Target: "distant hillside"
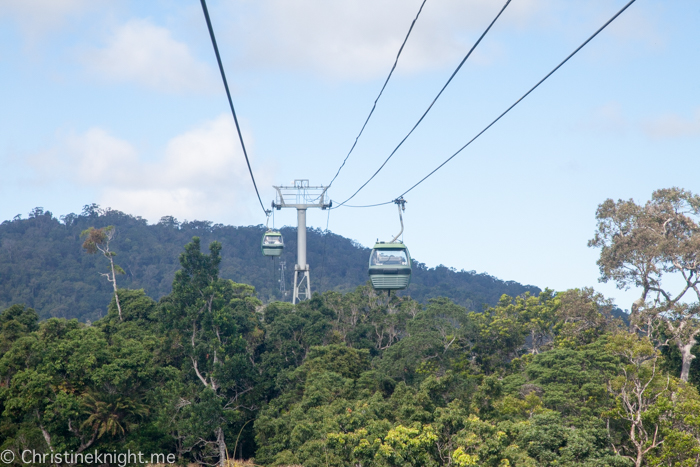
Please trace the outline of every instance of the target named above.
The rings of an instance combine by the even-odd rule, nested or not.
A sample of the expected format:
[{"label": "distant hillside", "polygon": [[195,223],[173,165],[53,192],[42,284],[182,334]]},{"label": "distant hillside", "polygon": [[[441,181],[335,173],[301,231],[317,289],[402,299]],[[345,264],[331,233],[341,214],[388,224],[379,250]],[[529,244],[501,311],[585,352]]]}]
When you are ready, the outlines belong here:
[{"label": "distant hillside", "polygon": [[[117,254],[116,261],[127,273],[117,278],[121,288],[142,289],[156,300],[169,293],[175,272],[179,267],[178,257],[193,236],[199,236],[204,246],[215,240],[222,243],[221,277],[255,286],[259,297],[266,302],[272,300],[290,300],[296,251],[296,228],[282,228],[286,246],[284,254],[278,259],[264,258],[260,251],[260,241],[265,229],[261,226],[234,227],[204,221],[180,222],[171,217],[165,217],[157,224],[149,226],[146,220],[113,210],[103,210],[93,204],[86,207],[81,215],[69,214],[59,220],[40,208],[34,209],[27,219],[16,218],[0,224],[0,310],[16,303],[23,303],[35,309],[42,318],[61,317],[95,320],[104,315],[111,296],[111,285],[99,274],[107,270],[107,261],[103,256],[86,254],[81,247],[80,233],[87,228],[115,225],[117,233],[111,247]],[[486,274],[456,270],[442,266],[430,269],[416,260],[411,287],[402,293],[422,302],[442,295],[473,310],[480,310],[484,304],[494,305],[502,294],[513,296],[529,291],[534,294],[540,293],[538,288],[500,280]],[[311,228],[308,232],[308,261],[312,268],[312,291],[317,292],[332,290],[347,292],[366,282],[369,250],[344,237]],[[288,293],[286,297],[279,292],[280,260],[286,262],[285,286]]]}]

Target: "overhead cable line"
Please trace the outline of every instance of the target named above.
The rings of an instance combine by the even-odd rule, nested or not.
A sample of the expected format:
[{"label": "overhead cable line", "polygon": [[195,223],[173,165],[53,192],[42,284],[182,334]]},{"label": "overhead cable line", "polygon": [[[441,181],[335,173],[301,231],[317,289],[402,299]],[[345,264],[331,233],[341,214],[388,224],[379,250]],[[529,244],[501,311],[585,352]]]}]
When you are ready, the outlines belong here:
[{"label": "overhead cable line", "polygon": [[203,11],[207,24],[213,47],[215,52],[218,64],[230,107],[233,117],[240,142],[255,191],[261,206],[267,217],[269,215],[270,211],[265,208],[260,195],[253,173],[238,121],[236,113],[233,105],[231,96],[217,44],[209,14],[205,0],[201,0],[201,3]]},{"label": "overhead cable line", "polygon": [[400,195],[400,197],[407,194],[440,169],[467,147],[497,122],[531,93],[553,74],[585,46],[637,0],[630,0],[627,4],[576,49],[526,93],[502,113],[498,117],[451,156],[427,175],[407,190]]},{"label": "overhead cable line", "polygon": [[416,16],[412,22],[405,38],[399,50],[393,65],[378,95],[373,104],[372,108],[367,117],[361,129],[348,153],[343,161],[334,177],[328,185],[329,189],[337,177],[357,144],[357,143],[372,115],[377,105],[377,103],[388,83],[397,65],[399,58],[417,20],[427,0],[423,0]]},{"label": "overhead cable line", "polygon": [[[390,204],[391,204],[395,201],[391,200],[393,201],[388,201],[386,202],[369,205],[349,205],[345,204],[341,206],[343,207],[352,208],[362,208],[375,207]],[[336,208],[332,208],[330,209],[334,209]]]},{"label": "overhead cable line", "polygon": [[347,199],[332,209],[338,208],[342,206],[357,195],[384,167],[397,151],[420,124],[430,111],[436,102],[470,56],[498,19],[505,10],[512,0],[507,0],[496,16],[474,44],[444,85],[425,111],[419,119],[411,129],[390,154],[382,164],[370,178]]},{"label": "overhead cable line", "polygon": [[[561,67],[618,17],[630,6],[637,0],[631,0],[609,20],[584,42],[551,71],[513,104],[509,107],[487,126],[482,130],[468,142],[442,163],[432,171],[411,187],[400,195],[397,199],[407,194],[440,169],[490,128],[538,87]],[[362,206],[352,206],[355,207],[372,207],[393,202],[392,200],[384,203]]]}]

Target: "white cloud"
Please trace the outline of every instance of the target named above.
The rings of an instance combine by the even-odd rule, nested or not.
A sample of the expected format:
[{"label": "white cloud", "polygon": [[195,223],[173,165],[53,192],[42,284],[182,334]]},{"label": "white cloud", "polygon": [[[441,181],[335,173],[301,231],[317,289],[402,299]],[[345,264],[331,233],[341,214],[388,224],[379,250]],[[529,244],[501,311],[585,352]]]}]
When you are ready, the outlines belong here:
[{"label": "white cloud", "polygon": [[[139,151],[126,141],[117,138],[96,127],[84,133],[62,137],[56,148],[33,157],[30,162],[44,183],[68,179],[78,185],[98,190],[98,204],[143,217],[153,222],[168,214],[181,219],[214,220],[241,223],[245,220],[257,221],[257,200],[231,117],[226,114],[205,123],[170,140],[159,159],[145,162],[139,155]],[[254,168],[258,187],[270,186],[272,178],[270,169],[259,164]],[[243,136],[250,146],[252,139],[249,134]]]},{"label": "white cloud", "polygon": [[[220,16],[236,18],[237,24],[223,28],[231,43],[242,46],[242,60],[248,65],[314,71],[332,78],[365,79],[385,75],[394,59],[422,0],[389,0],[378,2],[374,0],[336,1],[301,0],[260,0],[253,5],[248,2],[238,0],[230,2],[230,13]],[[502,6],[501,2],[490,0],[447,0],[439,2],[427,2],[413,30],[399,64],[399,72],[420,71],[457,63]],[[501,29],[519,27],[539,11],[544,0],[520,0],[511,4],[496,27]]]},{"label": "white cloud", "polygon": [[[306,0],[229,0],[213,14],[219,24],[219,35],[229,48],[237,48],[238,65],[316,73],[335,80],[365,80],[385,76],[423,0],[356,0],[334,1]],[[396,73],[408,73],[454,67],[503,6],[506,0],[442,0],[427,2],[403,52]],[[516,0],[511,3],[472,57],[472,63],[501,61],[508,55],[502,52],[508,42],[518,37],[529,40],[522,32],[527,31],[551,36],[551,40],[571,42],[573,48],[617,11],[610,1],[573,2],[566,0]],[[612,42],[657,47],[663,42],[656,26],[656,19],[630,7],[611,27],[609,35]]]},{"label": "white cloud", "polygon": [[656,119],[645,122],[643,125],[644,132],[649,136],[653,138],[672,138],[692,136],[696,136],[700,135],[700,109],[698,109],[693,117],[689,118],[685,118],[677,114],[666,114]]},{"label": "white cloud", "polygon": [[70,155],[74,175],[76,179],[88,184],[95,182],[99,184],[109,180],[121,181],[130,178],[129,174],[138,162],[138,154],[134,147],[127,142],[111,136],[105,130],[94,128],[81,135],[72,135],[67,137],[64,142],[65,146],[65,152]]},{"label": "white cloud", "polygon": [[216,85],[212,71],[206,64],[195,59],[187,45],[174,39],[168,29],[154,25],[146,20],[134,19],[116,29],[109,39],[106,47],[89,51],[84,54],[83,61],[90,70],[107,81],[126,82],[134,82],[158,90],[174,92],[183,91],[206,91]]},{"label": "white cloud", "polygon": [[63,24],[68,16],[84,13],[88,9],[95,6],[95,0],[3,0],[0,3],[0,16],[8,16],[16,19],[24,33],[30,37],[35,38],[40,35]]}]

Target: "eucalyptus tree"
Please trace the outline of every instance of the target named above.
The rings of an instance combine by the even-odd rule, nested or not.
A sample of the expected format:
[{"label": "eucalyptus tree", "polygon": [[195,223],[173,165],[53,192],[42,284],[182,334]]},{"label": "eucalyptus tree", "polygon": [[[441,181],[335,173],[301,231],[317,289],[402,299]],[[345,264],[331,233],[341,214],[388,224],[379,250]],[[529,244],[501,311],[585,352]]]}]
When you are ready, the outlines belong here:
[{"label": "eucalyptus tree", "polygon": [[659,370],[659,353],[647,338],[640,338],[634,334],[621,333],[612,337],[609,346],[610,351],[621,358],[621,366],[619,374],[608,382],[608,391],[615,397],[616,406],[605,414],[610,418],[622,420],[627,430],[627,436],[622,438],[617,442],[611,440],[616,453],[634,462],[635,467],[641,467],[649,456],[664,443],[664,423],[670,418],[670,408],[668,401],[672,396],[671,378]]},{"label": "eucalyptus tree", "polygon": [[125,271],[119,266],[115,264],[114,259],[116,253],[110,250],[110,244],[116,233],[114,226],[109,226],[99,229],[91,227],[81,233],[81,238],[85,236],[85,240],[82,246],[88,254],[94,254],[99,252],[109,260],[111,272],[105,273],[100,273],[113,285],[115,299],[120,321],[123,321],[121,305],[118,294],[118,290],[116,278],[116,274],[125,274]]},{"label": "eucalyptus tree", "polygon": [[656,324],[660,322],[666,329],[671,341],[678,347],[682,357],[681,380],[688,381],[691,362],[696,357],[690,352],[700,331],[700,196],[676,187],[654,191],[650,200],[643,207],[632,200],[607,200],[599,205],[596,216],[598,222],[596,235],[589,241],[588,246],[601,248],[600,258],[597,262],[600,268],[602,282],[614,281],[619,288],[637,287],[641,289],[641,297],[632,304],[631,325],[637,329],[653,336]]}]

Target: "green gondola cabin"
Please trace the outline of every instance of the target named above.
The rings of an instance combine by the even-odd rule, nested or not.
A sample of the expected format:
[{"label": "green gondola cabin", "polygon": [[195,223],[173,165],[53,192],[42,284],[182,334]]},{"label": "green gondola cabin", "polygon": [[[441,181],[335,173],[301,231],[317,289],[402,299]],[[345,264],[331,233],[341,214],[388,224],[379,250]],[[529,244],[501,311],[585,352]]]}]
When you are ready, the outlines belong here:
[{"label": "green gondola cabin", "polygon": [[370,257],[368,271],[373,288],[379,290],[401,290],[407,288],[410,283],[411,277],[411,260],[409,252],[406,246],[401,242],[396,242],[390,243],[380,242],[375,244]]},{"label": "green gondola cabin", "polygon": [[268,230],[264,235],[262,239],[261,246],[262,252],[264,256],[279,256],[283,253],[284,245],[283,238],[280,232],[276,231]]}]

